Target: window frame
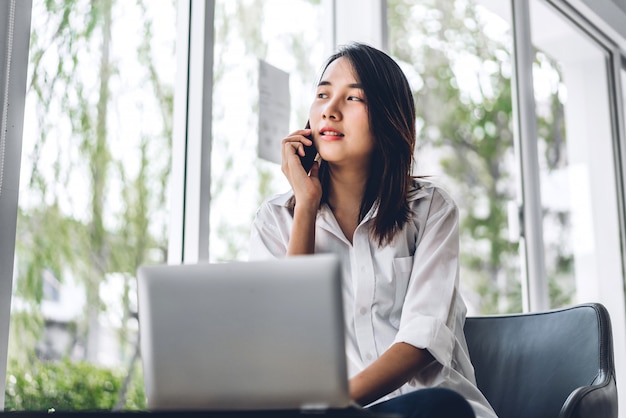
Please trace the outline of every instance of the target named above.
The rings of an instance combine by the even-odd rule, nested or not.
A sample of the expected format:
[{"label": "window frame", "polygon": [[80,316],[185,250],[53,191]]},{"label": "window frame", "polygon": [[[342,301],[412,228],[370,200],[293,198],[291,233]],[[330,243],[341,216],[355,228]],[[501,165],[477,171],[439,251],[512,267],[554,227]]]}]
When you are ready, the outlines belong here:
[{"label": "window frame", "polygon": [[168,264],[192,263],[209,259],[210,197],[211,171],[212,117],[204,117],[212,114],[214,27],[215,0],[178,0],[177,53],[177,71],[175,92],[172,158],[169,242],[168,243]]},{"label": "window frame", "polygon": [[0,153],[0,169],[0,230],[4,232],[0,236],[0,293],[0,411],[4,410],[9,327],[13,278],[20,169],[26,86],[31,22],[32,0],[8,0],[0,2],[0,20],[3,24],[0,28],[6,28],[0,34],[0,131],[5,136],[0,139],[4,154]]}]

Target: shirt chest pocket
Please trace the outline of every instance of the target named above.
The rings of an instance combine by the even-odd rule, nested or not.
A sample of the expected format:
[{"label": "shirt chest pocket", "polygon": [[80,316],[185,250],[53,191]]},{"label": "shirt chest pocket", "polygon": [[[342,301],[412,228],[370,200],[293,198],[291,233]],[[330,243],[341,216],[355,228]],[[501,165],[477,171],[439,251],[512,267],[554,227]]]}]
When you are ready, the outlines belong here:
[{"label": "shirt chest pocket", "polygon": [[395,302],[396,307],[401,308],[405,298],[410,276],[412,271],[413,263],[413,256],[396,258],[393,260],[393,268],[395,279]]},{"label": "shirt chest pocket", "polygon": [[404,302],[413,264],[413,256],[396,258],[393,261],[393,267],[390,277],[377,277],[377,301],[380,308],[388,318],[391,324],[397,328],[400,322],[402,307]]}]

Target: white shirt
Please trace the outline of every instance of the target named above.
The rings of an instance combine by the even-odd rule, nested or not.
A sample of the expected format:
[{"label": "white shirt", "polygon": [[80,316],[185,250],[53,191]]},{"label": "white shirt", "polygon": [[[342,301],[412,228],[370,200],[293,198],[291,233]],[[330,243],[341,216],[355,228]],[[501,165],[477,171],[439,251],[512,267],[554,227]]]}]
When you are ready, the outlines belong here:
[{"label": "white shirt", "polygon": [[[497,417],[488,402],[476,387],[473,367],[470,360],[463,330],[466,308],[459,291],[459,230],[457,206],[443,190],[430,183],[416,180],[408,199],[413,216],[390,245],[379,247],[376,240],[372,240],[369,231],[371,220],[377,215],[374,207],[355,229],[352,245],[345,237],[329,207],[324,204],[318,212],[316,222],[315,253],[337,253],[342,262],[348,369],[350,378],[365,369],[394,343],[403,342],[429,351],[436,361],[425,368],[414,379],[380,400],[387,399],[425,387],[445,387],[457,391],[470,402],[478,418]],[[258,211],[252,228],[250,246],[250,259],[261,259],[285,257],[293,222],[293,215],[286,205],[293,192],[289,192],[267,200]]]}]

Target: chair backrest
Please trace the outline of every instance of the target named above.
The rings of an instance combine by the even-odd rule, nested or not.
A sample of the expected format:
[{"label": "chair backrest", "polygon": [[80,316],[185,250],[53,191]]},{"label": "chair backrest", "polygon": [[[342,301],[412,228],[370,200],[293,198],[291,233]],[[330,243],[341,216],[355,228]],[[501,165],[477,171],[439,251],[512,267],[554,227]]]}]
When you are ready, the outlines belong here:
[{"label": "chair backrest", "polygon": [[468,317],[464,327],[470,355],[475,369],[477,384],[500,418],[527,417],[539,418],[544,417],[556,418],[569,396],[576,388],[600,384],[607,381],[615,386],[611,327],[608,312],[601,304],[584,304],[565,309],[536,313],[475,317]]}]

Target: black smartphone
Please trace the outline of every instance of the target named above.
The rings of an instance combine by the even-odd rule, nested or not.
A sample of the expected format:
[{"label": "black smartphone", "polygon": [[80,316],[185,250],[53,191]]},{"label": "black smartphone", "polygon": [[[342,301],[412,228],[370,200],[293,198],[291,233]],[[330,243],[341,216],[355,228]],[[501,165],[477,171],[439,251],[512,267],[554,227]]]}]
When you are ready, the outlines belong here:
[{"label": "black smartphone", "polygon": [[[301,162],[305,171],[307,174],[310,170],[317,154],[317,151],[314,145],[306,146],[305,144],[304,148],[305,152],[305,156],[300,156]],[[308,121],[304,129],[310,129],[310,125]],[[312,134],[306,137],[312,141],[313,139]]]}]

